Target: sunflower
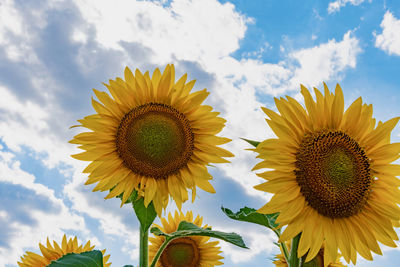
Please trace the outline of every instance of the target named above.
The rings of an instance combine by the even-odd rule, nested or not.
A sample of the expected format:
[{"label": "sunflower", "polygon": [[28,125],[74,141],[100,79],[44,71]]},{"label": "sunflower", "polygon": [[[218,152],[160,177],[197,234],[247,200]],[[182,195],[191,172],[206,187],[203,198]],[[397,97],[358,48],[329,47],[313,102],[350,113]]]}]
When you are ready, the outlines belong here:
[{"label": "sunflower", "polygon": [[[323,267],[324,261],[324,246],[322,246],[320,250],[317,254],[312,260],[307,263],[302,264],[305,267]],[[276,267],[288,267],[288,265],[284,256],[282,249],[281,250],[281,254],[279,254],[275,256],[276,260],[272,263],[274,263]],[[328,264],[328,267],[347,267],[347,265],[343,265],[340,261],[340,259],[341,255],[338,255],[335,261]],[[290,242],[285,242],[288,248],[289,250],[290,248]]]},{"label": "sunflower", "polygon": [[[83,247],[82,245],[78,246],[77,236],[73,239],[71,238],[67,241],[66,235],[64,235],[62,240],[61,247],[54,241],[53,242],[54,248],[47,237],[47,248],[39,242],[39,247],[41,251],[43,256],[37,254],[29,251],[21,257],[21,262],[17,262],[20,267],[44,267],[49,265],[53,261],[63,257],[65,255],[71,253],[76,253],[78,254],[83,252],[92,251],[95,246],[91,246],[89,240]],[[103,255],[103,266],[108,267],[112,264],[107,262],[110,256],[111,255],[105,255],[105,249],[101,251]]]},{"label": "sunflower", "polygon": [[192,189],[192,202],[196,194],[196,186],[210,193],[216,193],[209,181],[213,178],[205,167],[210,163],[221,163],[230,162],[222,157],[233,157],[231,153],[217,146],[232,141],[227,138],[214,136],[224,128],[225,119],[218,117],[219,112],[213,112],[211,106],[201,104],[209,94],[206,89],[191,93],[195,81],[186,82],[186,73],[176,83],[174,65],[167,65],[163,73],[156,68],[151,78],[147,71],[144,75],[137,69],[134,76],[129,68],[125,69],[125,80],[118,78],[104,85],[110,90],[112,98],[106,93],[94,89],[95,94],[102,104],[92,98],[92,105],[97,113],[78,121],[85,127],[93,131],[78,134],[70,141],[86,151],[72,156],[77,159],[91,162],[83,172],[90,173],[86,184],[98,183],[93,191],[111,191],[105,198],[112,198],[123,193],[121,207],[135,189],[143,197],[146,208],[152,200],[158,215],[166,207],[171,196],[179,208],[188,198],[188,189]]},{"label": "sunflower", "polygon": [[400,174],[400,165],[390,163],[399,158],[400,143],[390,143],[390,133],[399,121],[399,117],[375,124],[375,120],[372,116],[372,105],[363,104],[361,97],[354,101],[344,113],[343,92],[338,84],[334,93],[330,93],[325,83],[325,96],[315,87],[316,102],[307,89],[301,85],[301,93],[304,97],[306,110],[295,100],[289,97],[274,100],[280,115],[267,108],[262,108],[269,118],[267,122],[276,135],[277,139],[269,139],[260,143],[255,150],[263,161],[257,164],[252,170],[264,168],[272,169],[257,175],[268,181],[255,186],[256,189],[274,194],[272,199],[258,211],[266,214],[280,212],[276,222],[282,226],[287,225],[279,242],[289,240],[301,233],[298,251],[298,258],[308,252],[306,262],[317,256],[324,239],[326,243],[324,254],[325,265],[335,260],[339,249],[347,262],[351,261],[356,264],[357,252],[364,258],[372,260],[371,251],[381,255],[381,251],[377,241],[391,247],[396,247],[394,240],[399,240],[393,227],[398,225],[400,217],[400,209],[397,205],[400,201],[400,180],[395,176]]},{"label": "sunflower", "polygon": [[[219,260],[224,258],[218,254],[221,253],[218,241],[208,242],[210,238],[205,236],[190,236],[188,237],[182,237],[175,239],[169,243],[161,255],[157,263],[156,267],[212,267],[218,265],[223,265],[223,263]],[[207,225],[202,226],[202,222],[203,218],[198,215],[193,221],[193,215],[191,211],[187,212],[185,215],[181,212],[176,211],[173,218],[170,212],[168,215],[168,222],[165,218],[161,218],[162,226],[156,225],[162,231],[165,233],[171,233],[176,231],[180,222],[185,221],[190,222],[200,227],[207,228]],[[162,236],[157,236],[155,237],[149,237],[150,244],[149,249],[149,257],[151,263],[158,250],[166,238]]]}]

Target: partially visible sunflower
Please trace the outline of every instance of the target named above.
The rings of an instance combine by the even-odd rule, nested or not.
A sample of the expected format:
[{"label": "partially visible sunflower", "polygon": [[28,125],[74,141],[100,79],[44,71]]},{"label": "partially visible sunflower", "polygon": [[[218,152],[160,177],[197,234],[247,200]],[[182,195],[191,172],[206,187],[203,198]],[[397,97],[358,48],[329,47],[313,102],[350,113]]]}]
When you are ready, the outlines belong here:
[{"label": "partially visible sunflower", "polygon": [[[182,237],[175,239],[169,243],[161,255],[157,263],[156,267],[211,267],[224,264],[220,260],[224,258],[218,254],[222,252],[219,247],[216,246],[220,243],[218,241],[208,242],[210,238],[205,236],[191,236],[187,237]],[[176,210],[173,218],[170,212],[168,215],[168,222],[165,218],[161,218],[162,226],[156,225],[162,231],[165,233],[171,233],[176,231],[181,221],[187,221],[204,228],[209,227],[206,225],[201,226],[203,218],[198,215],[193,221],[193,215],[191,211],[187,212],[185,216],[182,212],[178,213]],[[162,236],[148,237],[151,244],[149,247],[149,261],[152,262],[158,250],[166,238]]]},{"label": "partially visible sunflower", "polygon": [[280,212],[276,222],[282,226],[287,225],[279,242],[289,240],[302,232],[297,254],[300,258],[308,252],[306,262],[317,256],[322,244],[326,240],[324,253],[325,267],[330,262],[334,262],[339,248],[345,260],[356,263],[357,253],[368,260],[372,260],[371,251],[382,254],[377,241],[391,247],[396,247],[394,241],[399,239],[393,227],[398,225],[400,217],[400,209],[396,203],[400,203],[400,180],[395,176],[400,174],[400,165],[390,163],[399,158],[400,143],[390,143],[390,135],[399,120],[399,116],[384,123],[380,122],[376,125],[372,113],[372,105],[363,104],[361,97],[354,101],[344,113],[343,92],[338,84],[334,93],[330,93],[325,83],[325,96],[315,88],[316,102],[305,87],[301,85],[301,92],[304,97],[306,110],[295,100],[290,97],[274,100],[280,115],[269,109],[263,108],[268,117],[267,122],[276,135],[277,139],[268,139],[259,144],[255,150],[263,160],[252,169],[268,168],[273,169],[256,175],[268,180],[254,188],[274,194],[270,201],[258,211],[266,214]]},{"label": "partially visible sunflower", "polygon": [[189,198],[187,189],[192,189],[192,201],[194,201],[197,186],[210,193],[215,193],[214,187],[209,182],[212,178],[205,167],[210,163],[230,162],[222,157],[232,157],[231,152],[216,146],[232,141],[227,138],[214,136],[224,128],[225,119],[218,117],[219,112],[213,112],[211,106],[201,104],[209,94],[206,89],[191,93],[195,81],[186,82],[186,73],[176,83],[174,65],[167,65],[163,73],[156,69],[151,78],[147,71],[144,75],[136,68],[135,77],[129,68],[125,68],[125,80],[119,78],[109,81],[109,85],[105,84],[113,98],[106,93],[94,90],[95,94],[102,104],[92,99],[92,104],[97,113],[78,121],[85,127],[93,131],[78,134],[70,142],[87,151],[71,156],[77,159],[91,162],[83,172],[90,174],[86,184],[98,183],[94,190],[106,191],[112,189],[106,198],[112,198],[123,193],[122,204],[126,201],[135,189],[144,197],[145,207],[152,201],[158,214],[166,207],[170,196],[174,199],[178,207]]},{"label": "partially visible sunflower", "polygon": [[[324,246],[323,244],[320,250],[314,258],[310,261],[306,263],[303,263],[302,267],[324,267]],[[288,267],[288,265],[281,247],[281,253],[275,256],[276,260],[272,263],[274,263],[276,267]],[[347,267],[347,265],[343,265],[340,260],[341,255],[338,255],[335,261],[336,262],[330,262],[327,267]],[[290,250],[291,242],[285,242],[290,252]]]},{"label": "partially visible sunflower", "polygon": [[[88,241],[84,246],[78,245],[77,236],[73,239],[71,238],[67,241],[66,235],[64,235],[61,243],[61,247],[53,240],[53,247],[47,237],[47,247],[39,243],[39,247],[42,253],[42,255],[27,251],[25,255],[21,256],[21,262],[17,262],[20,267],[44,267],[48,265],[53,261],[61,258],[65,255],[71,253],[80,253],[89,251],[93,250],[95,246],[91,246],[90,241]],[[105,255],[105,249],[101,251],[103,255],[103,266],[108,267],[112,264],[107,262],[110,256],[111,255]]]}]

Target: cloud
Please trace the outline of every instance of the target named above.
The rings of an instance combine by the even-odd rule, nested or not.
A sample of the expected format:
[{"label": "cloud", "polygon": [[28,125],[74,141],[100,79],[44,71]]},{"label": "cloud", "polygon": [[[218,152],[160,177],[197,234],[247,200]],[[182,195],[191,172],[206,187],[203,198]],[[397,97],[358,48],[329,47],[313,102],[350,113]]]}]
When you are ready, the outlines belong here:
[{"label": "cloud", "polygon": [[387,11],[384,16],[382,21],[380,25],[382,29],[382,33],[378,34],[374,33],[375,37],[375,47],[382,49],[384,51],[390,55],[394,54],[395,55],[400,55],[400,19],[396,19],[390,11]]},{"label": "cloud", "polygon": [[229,256],[233,263],[238,263],[247,262],[251,260],[255,256],[261,253],[267,255],[271,253],[275,246],[274,242],[276,242],[277,238],[272,231],[266,228],[262,228],[256,229],[259,231],[254,231],[254,226],[244,233],[242,229],[227,229],[225,226],[222,230],[228,232],[240,232],[243,239],[246,240],[246,245],[250,248],[249,250],[236,247],[226,242],[219,242],[224,255]]},{"label": "cloud", "polygon": [[337,0],[333,2],[330,2],[327,9],[328,11],[328,13],[332,13],[337,12],[339,11],[341,7],[343,7],[348,4],[354,5],[357,6],[364,2],[366,0]]},{"label": "cloud", "polygon": [[343,40],[337,41],[334,39],[315,47],[300,50],[292,52],[289,57],[297,61],[300,66],[294,70],[294,74],[289,84],[292,85],[302,83],[306,85],[313,86],[319,84],[323,81],[327,81],[333,79],[340,79],[340,75],[347,69],[356,67],[357,55],[362,52],[358,40],[351,31],[349,31],[343,35]]},{"label": "cloud", "polygon": [[21,170],[19,161],[15,159],[15,155],[11,152],[6,152],[3,147],[0,151],[0,192],[1,196],[0,209],[0,221],[2,226],[0,230],[1,241],[0,242],[0,265],[4,266],[7,264],[16,264],[16,260],[28,249],[38,251],[38,242],[44,243],[47,236],[51,239],[60,240],[65,231],[81,232],[80,237],[87,237],[89,232],[82,217],[77,214],[67,207],[63,200],[56,197],[55,192],[44,185],[36,182],[36,177],[22,170]]},{"label": "cloud", "polygon": [[194,0],[190,1],[178,0],[172,1],[169,6],[165,7],[158,2],[121,0],[116,3],[107,1],[92,1],[74,0],[85,20],[95,27],[96,33],[96,41],[107,48],[123,50],[121,43],[138,43],[152,49],[152,56],[160,64],[166,64],[173,58],[180,60],[206,60],[228,55],[239,48],[239,40],[244,37],[246,26],[251,20],[235,11],[233,4],[229,3],[222,4],[214,0]]}]

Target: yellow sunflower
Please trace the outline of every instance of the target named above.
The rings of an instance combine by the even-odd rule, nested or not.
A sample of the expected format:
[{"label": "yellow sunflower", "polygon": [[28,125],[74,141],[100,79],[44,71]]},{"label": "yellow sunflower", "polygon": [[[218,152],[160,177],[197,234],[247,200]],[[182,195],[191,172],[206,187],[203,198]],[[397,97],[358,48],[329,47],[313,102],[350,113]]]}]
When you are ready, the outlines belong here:
[{"label": "yellow sunflower", "polygon": [[[224,264],[219,260],[224,258],[218,254],[221,253],[218,241],[208,242],[210,238],[205,236],[191,236],[189,237],[182,237],[175,239],[169,243],[161,255],[156,265],[158,267],[211,267]],[[168,215],[168,222],[165,218],[161,218],[162,226],[156,225],[162,231],[165,233],[171,233],[176,231],[180,222],[185,221],[190,222],[200,227],[207,228],[207,225],[202,226],[202,222],[203,218],[198,215],[193,221],[193,215],[191,211],[187,212],[185,216],[182,212],[178,213],[176,210],[173,218],[170,212]],[[149,262],[152,262],[158,250],[166,238],[162,236],[157,236],[155,237],[149,237],[150,244],[149,249]]]},{"label": "yellow sunflower", "polygon": [[299,258],[308,252],[306,262],[317,256],[324,239],[326,243],[324,253],[325,265],[330,262],[334,262],[339,248],[345,260],[356,263],[357,253],[369,260],[373,260],[370,251],[382,254],[377,241],[388,246],[396,247],[394,240],[399,240],[393,227],[398,225],[400,217],[400,209],[397,205],[400,201],[400,180],[395,176],[400,174],[400,165],[390,163],[399,158],[400,143],[390,143],[390,134],[400,117],[391,119],[384,123],[380,122],[376,125],[372,113],[372,105],[363,104],[361,97],[354,101],[344,113],[343,92],[338,84],[334,94],[330,93],[325,83],[325,96],[315,88],[316,102],[307,89],[301,85],[301,92],[304,97],[306,110],[295,100],[290,97],[274,100],[280,115],[269,109],[263,108],[268,117],[267,122],[276,135],[278,139],[268,139],[259,144],[255,150],[263,161],[257,164],[252,170],[266,168],[273,169],[256,175],[268,180],[254,188],[274,194],[270,202],[258,211],[265,214],[281,212],[276,221],[282,226],[287,225],[279,241],[289,240],[302,232],[298,250]]},{"label": "yellow sunflower", "polygon": [[[323,267],[324,265],[324,247],[323,244],[321,248],[315,257],[310,261],[306,263],[302,263],[304,267]],[[288,267],[288,265],[284,256],[282,249],[281,250],[281,254],[279,254],[275,256],[276,260],[272,263],[274,263],[276,267]],[[340,261],[340,259],[341,255],[338,255],[335,261],[328,264],[328,267],[347,267],[347,265],[343,265]],[[290,246],[291,242],[285,242],[289,250],[290,250]]]},{"label": "yellow sunflower", "polygon": [[144,75],[137,69],[134,76],[129,68],[125,68],[125,80],[118,78],[105,85],[110,91],[112,98],[106,93],[94,89],[95,94],[102,104],[92,98],[92,105],[97,113],[78,121],[85,127],[93,131],[78,134],[70,141],[86,151],[72,156],[78,160],[92,161],[83,172],[90,173],[86,184],[98,183],[94,190],[106,191],[114,188],[105,198],[112,198],[123,193],[122,204],[126,201],[133,191],[137,190],[144,199],[145,207],[152,201],[158,214],[166,207],[170,196],[174,199],[178,207],[189,198],[187,189],[192,189],[192,202],[196,194],[196,186],[208,192],[215,193],[214,187],[209,182],[212,178],[205,167],[210,163],[230,162],[222,157],[233,157],[231,153],[217,146],[232,141],[227,138],[214,136],[224,128],[225,119],[218,117],[219,112],[213,112],[211,106],[201,104],[209,94],[206,89],[191,93],[195,81],[186,82],[186,73],[176,83],[174,65],[167,65],[163,73],[156,69],[151,78],[147,71]]},{"label": "yellow sunflower", "polygon": [[[17,262],[20,267],[43,267],[48,266],[51,262],[60,258],[69,253],[80,253],[89,251],[93,250],[95,246],[91,246],[89,240],[84,246],[78,245],[77,236],[73,239],[71,238],[67,241],[66,235],[64,235],[62,240],[61,247],[53,240],[53,247],[47,237],[47,248],[39,242],[39,247],[41,251],[43,256],[37,254],[29,251],[21,257],[21,262]],[[103,257],[103,266],[108,267],[112,264],[107,262],[110,256],[110,255],[104,256],[106,250],[101,250]]]}]

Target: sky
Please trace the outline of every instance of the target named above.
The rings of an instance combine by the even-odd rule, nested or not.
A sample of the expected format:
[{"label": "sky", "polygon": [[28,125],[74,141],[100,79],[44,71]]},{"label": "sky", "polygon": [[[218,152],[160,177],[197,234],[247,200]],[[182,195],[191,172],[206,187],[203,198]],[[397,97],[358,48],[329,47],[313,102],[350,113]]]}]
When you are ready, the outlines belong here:
[{"label": "sky", "polygon": [[[189,80],[196,80],[195,90],[206,88],[210,93],[205,103],[213,106],[228,121],[220,135],[234,140],[223,147],[236,154],[229,164],[219,164],[214,168],[209,168],[217,194],[212,194],[199,190],[195,203],[185,202],[182,210],[203,216],[205,222],[216,230],[239,233],[251,249],[246,250],[221,242],[225,265],[234,267],[257,266],[274,266],[271,262],[278,250],[273,243],[277,240],[271,231],[260,226],[232,221],[221,212],[221,206],[237,211],[244,206],[259,208],[272,197],[252,188],[262,181],[250,170],[257,163],[256,154],[245,149],[251,147],[239,137],[260,140],[275,137],[266,123],[260,107],[264,106],[275,110],[273,97],[292,96],[300,101],[300,83],[309,88],[316,87],[321,89],[324,81],[332,91],[338,82],[343,88],[346,108],[361,95],[365,103],[373,104],[375,119],[385,121],[400,114],[399,98],[400,94],[400,3],[396,1],[357,0],[301,1],[280,1],[250,0],[228,1],[206,0],[140,1],[136,0],[72,0],[0,0],[0,266],[13,267],[26,250],[40,253],[38,243],[44,243],[47,237],[60,243],[64,232],[68,237],[76,235],[81,244],[89,240],[100,249],[106,248],[113,266],[138,265],[138,222],[130,205],[121,207],[118,199],[104,200],[107,192],[92,192],[93,186],[84,186],[87,177],[82,173],[86,163],[72,159],[70,155],[80,151],[68,141],[82,129],[69,129],[77,120],[94,113],[90,103],[94,88],[106,92],[103,82],[123,76],[125,66],[151,72],[156,68],[164,69],[167,64],[174,63],[178,77],[187,72]],[[374,255],[374,261],[370,262],[358,257],[357,266],[392,266],[400,261],[400,249],[381,246],[384,256]],[[396,127],[392,133],[392,141],[400,141],[400,128]],[[172,204],[167,211],[175,211]]]}]

